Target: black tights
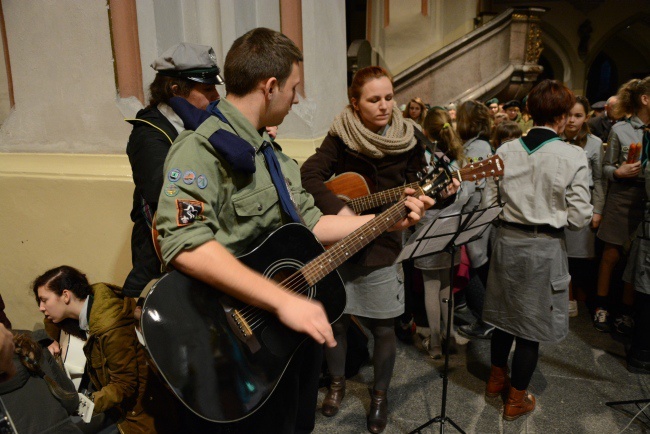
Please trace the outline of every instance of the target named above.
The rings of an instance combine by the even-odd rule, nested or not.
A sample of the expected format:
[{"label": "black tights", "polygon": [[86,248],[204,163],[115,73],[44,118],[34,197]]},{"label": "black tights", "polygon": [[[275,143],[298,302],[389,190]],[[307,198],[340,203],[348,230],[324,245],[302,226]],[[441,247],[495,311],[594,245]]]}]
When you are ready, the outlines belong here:
[{"label": "black tights", "polygon": [[[518,390],[523,390],[527,389],[537,364],[538,358],[539,342],[531,341],[520,337],[516,337],[516,344],[512,363],[511,376],[511,386]],[[506,367],[509,355],[515,336],[497,328],[495,328],[492,335],[491,342],[491,364],[497,367]]]},{"label": "black tights", "polygon": [[[396,352],[396,338],[394,330],[394,319],[375,319],[356,317],[360,322],[371,331],[374,339],[373,363],[374,367],[374,389],[386,391],[389,386],[392,375],[395,362]],[[345,364],[347,349],[347,330],[350,323],[350,315],[344,314],[338,321],[333,324],[334,337],[337,342],[337,346],[333,348],[325,348],[325,356],[328,364],[329,370],[332,376],[343,376],[345,373]]]}]

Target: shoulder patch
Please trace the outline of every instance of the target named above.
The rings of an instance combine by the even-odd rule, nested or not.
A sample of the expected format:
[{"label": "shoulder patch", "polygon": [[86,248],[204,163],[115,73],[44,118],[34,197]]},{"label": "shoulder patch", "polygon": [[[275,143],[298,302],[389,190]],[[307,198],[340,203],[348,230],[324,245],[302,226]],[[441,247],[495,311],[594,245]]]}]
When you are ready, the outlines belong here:
[{"label": "shoulder patch", "polygon": [[173,197],[177,195],[179,191],[179,189],[177,185],[173,183],[169,183],[164,189],[165,194],[170,197]]},{"label": "shoulder patch", "polygon": [[204,208],[204,203],[199,201],[191,200],[184,200],[176,199],[177,213],[177,226],[179,227],[186,226],[192,223],[198,219],[202,215]]},{"label": "shoulder patch", "polygon": [[199,175],[197,178],[197,185],[200,189],[204,189],[207,187],[208,183],[207,177],[204,175]]},{"label": "shoulder patch", "polygon": [[191,170],[188,170],[184,172],[183,177],[183,182],[188,185],[191,185],[194,181],[196,177],[196,173],[195,172]]},{"label": "shoulder patch", "polygon": [[175,169],[171,169],[168,173],[168,180],[171,182],[176,182],[180,179],[181,175],[182,172],[178,169],[174,168]]}]

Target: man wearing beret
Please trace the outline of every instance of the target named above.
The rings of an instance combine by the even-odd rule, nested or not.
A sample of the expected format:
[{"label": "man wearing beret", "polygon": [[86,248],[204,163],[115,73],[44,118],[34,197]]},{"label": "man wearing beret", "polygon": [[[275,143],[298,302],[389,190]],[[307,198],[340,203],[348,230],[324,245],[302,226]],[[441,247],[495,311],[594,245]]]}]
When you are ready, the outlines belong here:
[{"label": "man wearing beret", "polygon": [[[299,63],[303,60],[301,51],[285,35],[269,29],[256,28],[235,40],[225,59],[226,97],[208,107],[208,113],[194,110],[178,99],[172,99],[171,104],[181,103],[178,114],[197,113],[187,119],[201,119],[195,131],[183,131],[169,151],[164,168],[165,185],[160,195],[156,220],[163,263],[249,305],[268,311],[287,327],[308,337],[296,351],[274,391],[259,409],[234,425],[190,426],[186,432],[212,432],[279,433],[310,432],[314,427],[322,344],[336,345],[328,318],[320,303],[281,286],[239,261],[237,257],[257,247],[260,240],[285,223],[300,221],[324,244],[332,244],[371,220],[374,216],[325,216],[314,205],[314,200],[302,187],[298,165],[270,140],[264,127],[280,125],[293,105],[298,103],[297,88],[301,81]],[[397,230],[413,225],[433,202],[431,198],[420,196],[406,200],[408,216],[390,229]],[[241,359],[240,364],[244,371],[246,363]]]},{"label": "man wearing beret", "polygon": [[161,276],[161,264],[154,249],[151,236],[152,216],[157,211],[158,200],[163,184],[163,165],[168,152],[174,140],[184,129],[183,122],[168,104],[171,97],[176,96],[182,97],[197,108],[205,109],[209,103],[220,98],[215,86],[223,84],[212,47],[188,43],[181,43],[169,48],[150,65],[157,73],[150,87],[150,97],[148,106],[138,112],[135,119],[126,120],[134,126],[126,148],[131,166],[135,185],[132,210],[130,215],[134,224],[131,237],[132,269],[123,285],[124,294],[131,297],[139,297],[146,285],[152,280]]},{"label": "man wearing beret", "polygon": [[505,103],[503,107],[504,110],[508,116],[508,120],[512,121],[517,122],[521,115],[520,110],[521,104],[516,100],[512,100]]},{"label": "man wearing beret", "polygon": [[494,117],[499,111],[499,100],[496,98],[492,98],[485,103],[488,108],[490,111],[492,117],[494,118]]}]

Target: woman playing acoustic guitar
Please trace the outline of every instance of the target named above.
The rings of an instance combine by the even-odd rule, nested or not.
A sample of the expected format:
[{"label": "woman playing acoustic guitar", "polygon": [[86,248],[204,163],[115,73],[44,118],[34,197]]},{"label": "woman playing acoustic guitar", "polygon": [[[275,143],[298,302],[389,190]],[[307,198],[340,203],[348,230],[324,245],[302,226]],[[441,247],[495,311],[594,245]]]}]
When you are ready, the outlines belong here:
[{"label": "woman playing acoustic guitar", "polygon": [[[425,166],[423,137],[411,119],[405,119],[394,103],[392,77],[381,67],[373,66],[359,70],[355,75],[348,93],[349,104],[335,120],[322,144],[300,169],[304,188],[314,196],[316,206],[326,214],[355,215],[353,211],[323,184],[331,177],[346,172],[357,172],[371,181],[379,192],[417,181],[417,175]],[[387,392],[392,375],[396,352],[396,338],[393,325],[394,318],[404,313],[404,288],[401,266],[393,264],[402,246],[402,236],[398,233],[385,233],[339,269],[346,286],[347,306],[343,317],[332,326],[337,347],[324,349],[332,379],[332,384],[323,403],[322,411],[325,416],[333,416],[337,413],[345,392],[346,331],[350,323],[350,315],[356,315],[371,331],[374,338],[374,379],[367,425],[369,432],[378,433],[385,429],[387,421]]]}]

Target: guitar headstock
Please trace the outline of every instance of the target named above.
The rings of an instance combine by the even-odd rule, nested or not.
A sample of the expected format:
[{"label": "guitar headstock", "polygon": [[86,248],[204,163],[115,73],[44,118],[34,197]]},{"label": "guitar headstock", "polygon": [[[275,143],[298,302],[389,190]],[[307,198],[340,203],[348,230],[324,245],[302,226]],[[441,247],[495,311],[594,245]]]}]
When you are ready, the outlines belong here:
[{"label": "guitar headstock", "polygon": [[497,154],[489,158],[469,164],[458,171],[458,179],[461,181],[477,181],[477,180],[489,177],[497,178],[504,175],[504,164],[502,159]]},{"label": "guitar headstock", "polygon": [[434,197],[444,190],[446,186],[452,182],[452,178],[456,178],[460,181],[475,181],[489,177],[497,178],[503,176],[504,172],[504,165],[503,160],[497,155],[478,162],[472,163],[457,171],[450,170],[448,165],[444,164],[436,165],[433,169],[428,172],[420,182],[420,187],[424,194]]},{"label": "guitar headstock", "polygon": [[429,170],[429,172],[420,180],[420,187],[423,193],[429,196],[434,197],[446,188],[447,185],[452,182],[452,174],[447,165],[445,164],[438,164]]}]

